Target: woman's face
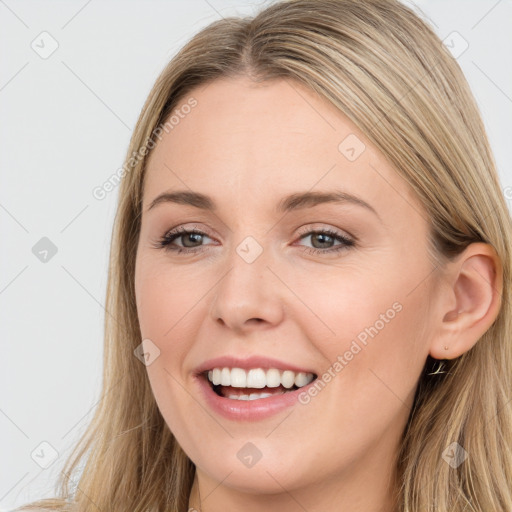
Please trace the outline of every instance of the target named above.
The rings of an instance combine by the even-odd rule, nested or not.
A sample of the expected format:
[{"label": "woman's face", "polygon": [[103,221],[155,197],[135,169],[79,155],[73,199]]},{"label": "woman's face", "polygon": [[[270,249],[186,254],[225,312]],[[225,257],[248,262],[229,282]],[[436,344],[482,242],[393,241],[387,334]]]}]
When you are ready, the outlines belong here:
[{"label": "woman's face", "polygon": [[393,168],[352,123],[328,103],[299,84],[282,80],[257,84],[242,78],[215,81],[184,98],[171,126],[153,150],[147,170],[135,280],[137,309],[144,345],[149,354],[147,370],[156,401],[167,424],[206,483],[245,492],[279,493],[330,481],[363,481],[385,486],[413,400],[417,382],[430,348],[426,303],[433,290],[427,247],[428,223],[419,202]]}]

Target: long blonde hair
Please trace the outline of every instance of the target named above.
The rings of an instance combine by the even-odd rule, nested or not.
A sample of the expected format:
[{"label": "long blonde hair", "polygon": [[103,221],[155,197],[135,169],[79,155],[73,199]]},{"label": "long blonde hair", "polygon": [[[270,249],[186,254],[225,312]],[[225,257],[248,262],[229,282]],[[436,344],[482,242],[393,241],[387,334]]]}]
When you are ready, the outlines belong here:
[{"label": "long blonde hair", "polygon": [[[140,226],[143,183],[147,159],[159,129],[180,102],[191,96],[194,88],[221,77],[248,76],[255,80],[286,79],[299,81],[333,104],[354,123],[387,158],[418,195],[426,210],[431,224],[431,248],[439,264],[461,253],[472,241],[492,244],[501,260],[503,271],[502,307],[494,323],[471,350],[446,363],[447,374],[429,375],[434,360],[427,358],[405,431],[397,468],[400,481],[398,512],[512,511],[512,410],[507,403],[512,395],[511,260],[512,233],[510,217],[480,114],[460,67],[430,27],[413,10],[395,0],[285,0],[272,4],[252,18],[227,18],[212,23],[190,40],[163,70],[150,93],[133,132],[125,163],[131,162],[121,182],[111,248],[105,323],[103,394],[90,425],[66,463],[59,482],[59,499],[43,500],[23,508],[37,507],[84,512],[111,511],[186,511],[195,468],[169,430],[152,395],[145,367],[132,353],[141,341],[134,294],[135,257]],[[443,459],[444,450],[456,441],[470,456],[455,469]],[[132,159],[141,147],[150,150],[144,157]]]}]

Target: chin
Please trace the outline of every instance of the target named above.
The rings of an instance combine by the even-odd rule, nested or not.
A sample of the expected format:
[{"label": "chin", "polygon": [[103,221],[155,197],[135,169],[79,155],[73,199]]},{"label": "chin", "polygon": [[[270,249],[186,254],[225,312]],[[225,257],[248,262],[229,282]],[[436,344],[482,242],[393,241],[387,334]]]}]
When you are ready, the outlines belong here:
[{"label": "chin", "polygon": [[[311,478],[311,467],[305,463],[301,453],[300,447],[286,449],[287,454],[295,454],[291,457],[287,457],[281,450],[272,450],[271,443],[267,441],[255,439],[254,446],[259,445],[261,454],[257,460],[258,455],[254,447],[247,442],[241,442],[231,443],[234,447],[220,449],[219,457],[211,458],[212,451],[206,460],[203,456],[196,466],[213,480],[240,492],[251,494],[275,494],[283,492],[283,488],[290,490],[303,487]],[[250,459],[252,452],[253,460]]]}]

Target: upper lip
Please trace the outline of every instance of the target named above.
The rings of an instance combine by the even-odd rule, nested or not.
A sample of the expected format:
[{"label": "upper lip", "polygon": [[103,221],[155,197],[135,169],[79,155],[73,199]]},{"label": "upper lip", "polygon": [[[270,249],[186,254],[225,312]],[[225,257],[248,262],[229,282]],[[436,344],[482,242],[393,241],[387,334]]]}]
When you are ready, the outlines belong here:
[{"label": "upper lip", "polygon": [[316,373],[309,369],[276,359],[263,356],[254,355],[247,358],[242,358],[235,356],[223,356],[207,360],[201,364],[194,370],[197,375],[216,368],[240,368],[248,370],[255,368],[269,369],[272,368],[284,371],[287,370],[293,371],[297,373],[301,372],[306,373]]}]

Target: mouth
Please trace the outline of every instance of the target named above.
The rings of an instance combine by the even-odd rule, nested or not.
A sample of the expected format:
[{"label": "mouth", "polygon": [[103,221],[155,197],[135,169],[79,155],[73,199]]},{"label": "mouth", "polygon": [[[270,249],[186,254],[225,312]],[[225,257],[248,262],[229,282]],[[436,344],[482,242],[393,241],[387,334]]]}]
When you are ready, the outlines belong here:
[{"label": "mouth", "polygon": [[293,392],[309,384],[318,376],[311,372],[298,372],[291,370],[282,370],[275,368],[254,368],[246,369],[235,367],[215,367],[200,373],[216,395],[229,400],[252,401],[275,397]]}]

